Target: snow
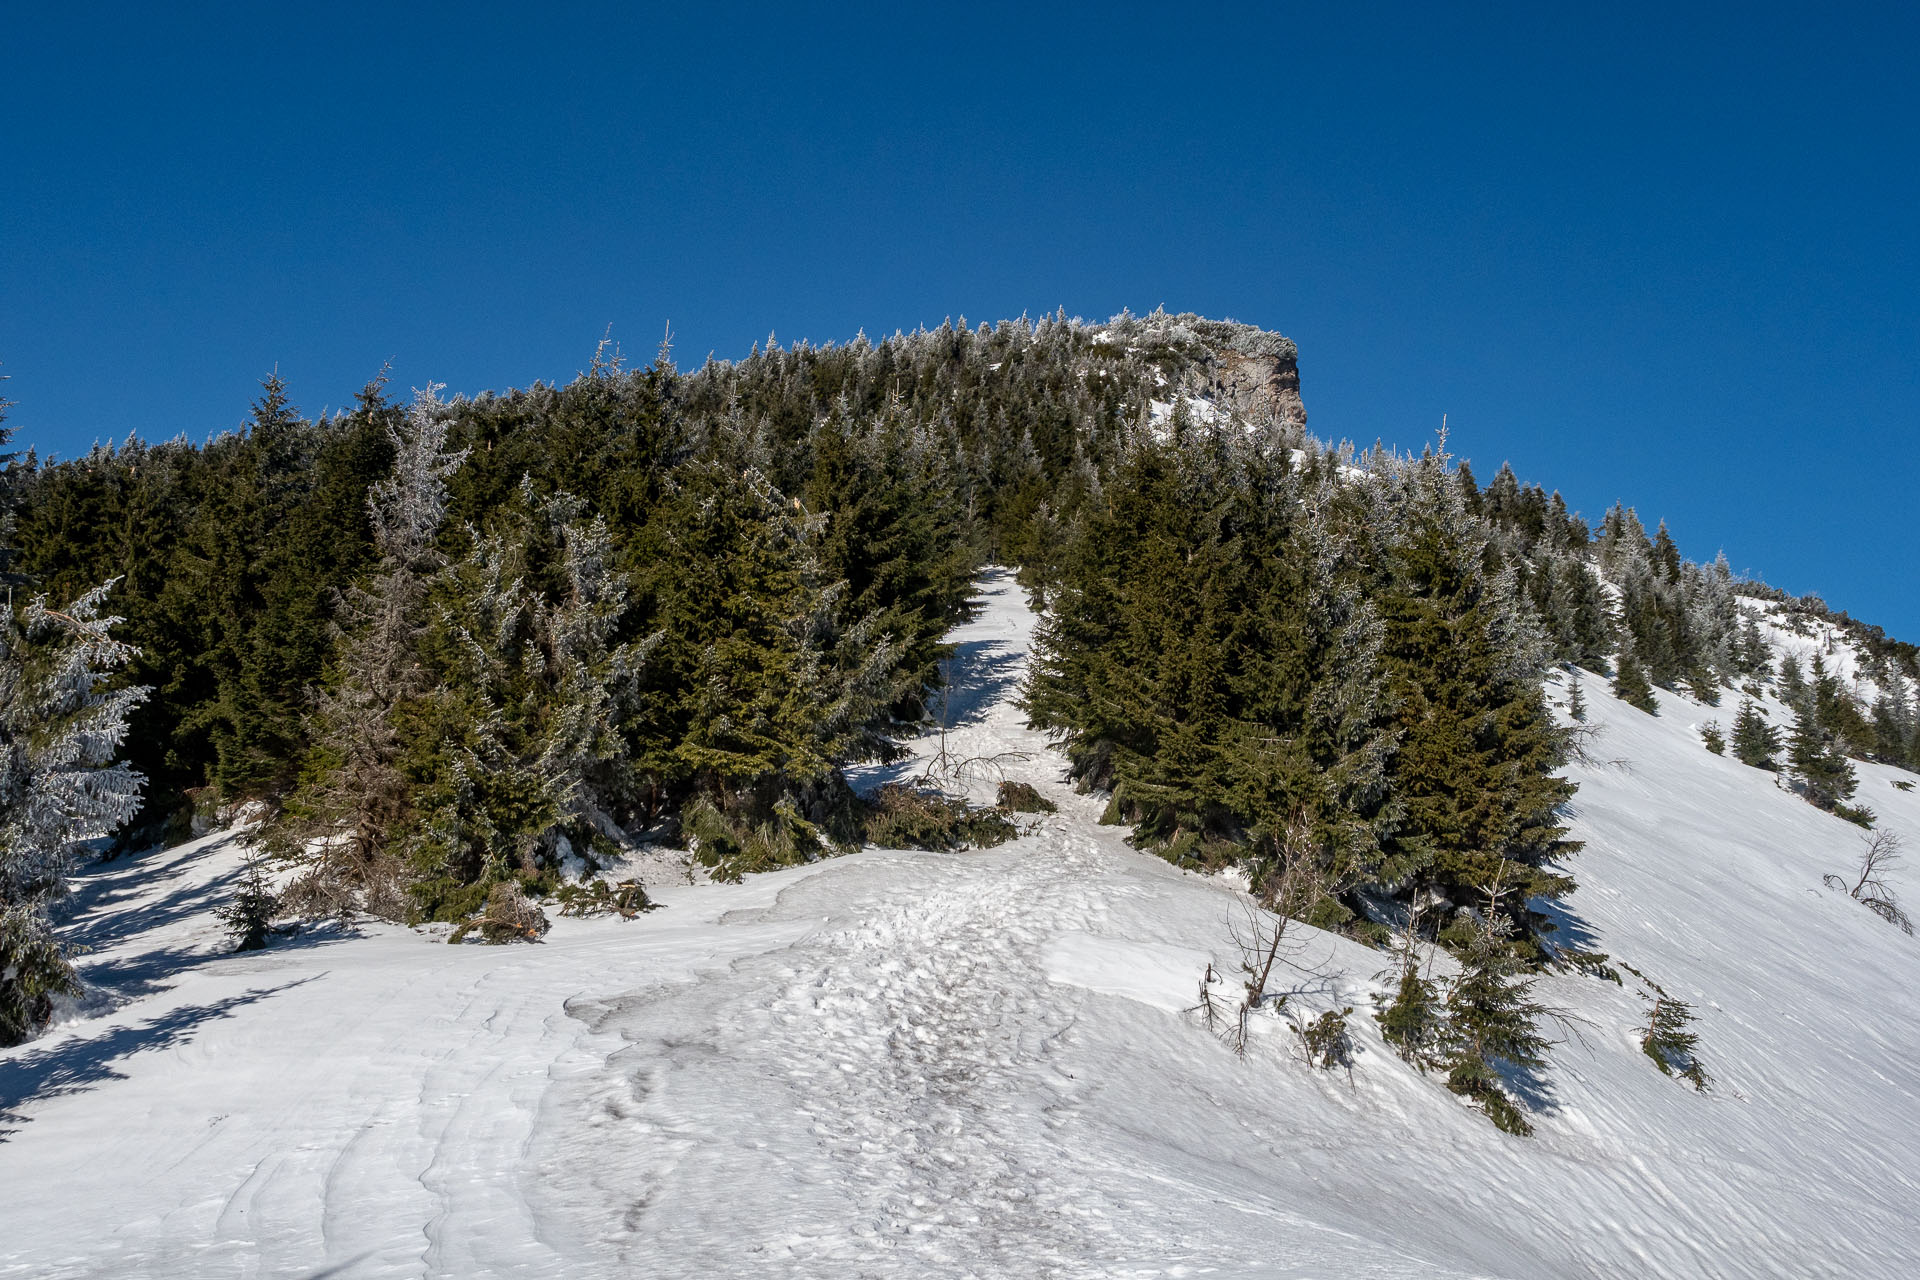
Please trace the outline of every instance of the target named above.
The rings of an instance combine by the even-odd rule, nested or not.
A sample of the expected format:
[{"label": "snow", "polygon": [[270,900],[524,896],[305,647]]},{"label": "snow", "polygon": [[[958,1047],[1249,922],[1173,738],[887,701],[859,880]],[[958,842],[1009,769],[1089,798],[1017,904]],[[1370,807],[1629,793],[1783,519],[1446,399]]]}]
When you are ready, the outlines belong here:
[{"label": "snow", "polygon": [[[1856,860],[1862,832],[1775,788],[1770,775],[1703,751],[1692,725],[1729,714],[1663,692],[1657,718],[1613,700],[1598,677],[1580,676],[1599,737],[1571,808],[1582,851],[1561,927],[1694,1003],[1710,1093],[1662,1076],[1637,1047],[1647,1008],[1635,984],[1556,974],[1538,993],[1584,1020],[1528,1095],[1536,1137],[1516,1140],[1384,1050],[1369,1015],[1388,956],[1310,929],[1289,1003],[1307,1013],[1353,1004],[1353,1077],[1308,1069],[1282,1016],[1264,1013],[1244,1059],[1187,1015],[1206,965],[1234,973],[1229,921],[1245,898],[1231,881],[1185,873],[1129,847],[1014,706],[1033,622],[1009,576],[992,576],[979,615],[955,634],[962,660],[948,747],[1001,762],[1061,806],[1009,845],[955,855],[876,850],[728,884],[651,884],[664,909],[632,921],[560,919],[540,946],[453,947],[396,926],[317,932],[258,954],[228,955],[211,913],[241,865],[232,832],[86,873],[75,921],[93,1001],[40,1040],[0,1054],[0,1276],[812,1276],[1905,1277],[1920,1246],[1913,1105],[1920,1088],[1917,943],[1820,883]],[[1909,839],[1920,836],[1920,796],[1890,787],[1898,771],[1859,763],[1860,796]],[[921,765],[865,772],[863,786]]]},{"label": "snow", "polygon": [[1170,437],[1173,420],[1179,407],[1183,404],[1190,421],[1199,426],[1215,425],[1225,420],[1229,415],[1209,397],[1189,394],[1180,394],[1166,400],[1150,399],[1148,403],[1149,415],[1148,427],[1153,439],[1164,444]]},{"label": "snow", "polygon": [[1802,634],[1788,627],[1789,613],[1780,602],[1749,600],[1741,601],[1743,616],[1752,616],[1758,623],[1760,632],[1773,654],[1776,669],[1789,654],[1796,660],[1803,676],[1811,681],[1814,658],[1819,656],[1829,674],[1838,679],[1844,688],[1870,706],[1883,692],[1864,672],[1867,662],[1860,650],[1844,632],[1833,624],[1801,614],[1796,620],[1812,634]]},{"label": "snow", "polygon": [[1050,982],[1084,988],[1089,991],[1123,996],[1160,1009],[1176,1013],[1194,1006],[1196,999],[1196,976],[1211,962],[1211,955],[1193,949],[1104,937],[1071,930],[1052,939],[1044,955],[1044,970]]}]

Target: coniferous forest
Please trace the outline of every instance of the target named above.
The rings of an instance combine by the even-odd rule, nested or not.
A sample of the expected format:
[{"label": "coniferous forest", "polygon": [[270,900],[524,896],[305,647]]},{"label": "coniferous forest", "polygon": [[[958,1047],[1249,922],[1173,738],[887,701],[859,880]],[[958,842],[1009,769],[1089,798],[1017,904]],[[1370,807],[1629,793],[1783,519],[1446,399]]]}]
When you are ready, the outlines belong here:
[{"label": "coniferous forest", "polygon": [[[12,602],[0,617],[0,711],[10,818],[0,859],[0,1041],[31,1034],[70,979],[50,914],[71,858],[177,840],[243,813],[263,854],[292,872],[278,912],[472,922],[565,893],[567,872],[642,842],[682,848],[722,879],[859,846],[877,824],[939,848],[998,828],[905,788],[856,795],[846,767],[887,758],[938,714],[944,644],[984,565],[1010,565],[1046,616],[1026,706],[1141,847],[1194,869],[1244,868],[1254,889],[1318,925],[1383,945],[1409,917],[1459,955],[1523,971],[1556,958],[1545,902],[1571,888],[1579,860],[1561,819],[1580,730],[1557,719],[1547,695],[1568,665],[1612,678],[1618,696],[1657,714],[1662,689],[1725,705],[1735,757],[1790,778],[1809,801],[1870,826],[1872,811],[1854,803],[1850,756],[1920,767],[1920,652],[1842,614],[1682,557],[1667,532],[1616,506],[1596,528],[1504,467],[1485,485],[1440,442],[1417,456],[1319,444],[1275,383],[1295,366],[1291,342],[1246,326],[1159,313],[1091,326],[1060,315],[823,347],[764,344],[743,360],[679,371],[667,346],[644,368],[602,350],[573,382],[463,399],[369,382],[349,410],[309,420],[279,378],[267,378],[244,426],[205,442],[128,440],[58,463],[15,455],[4,470]],[[1875,697],[1861,699],[1820,664],[1775,663],[1754,617],[1763,603],[1789,626],[1842,632],[1868,658]],[[1751,700],[1769,692],[1794,709],[1792,725],[1768,725]]]}]

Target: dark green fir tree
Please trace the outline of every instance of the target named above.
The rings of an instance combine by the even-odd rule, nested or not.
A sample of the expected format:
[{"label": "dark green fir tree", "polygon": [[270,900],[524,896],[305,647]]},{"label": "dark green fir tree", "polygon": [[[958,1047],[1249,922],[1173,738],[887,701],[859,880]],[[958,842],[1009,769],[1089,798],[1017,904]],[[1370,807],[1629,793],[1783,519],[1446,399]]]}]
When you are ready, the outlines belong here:
[{"label": "dark green fir tree", "polygon": [[1780,735],[1753,701],[1746,700],[1741,703],[1732,728],[1732,744],[1735,756],[1743,763],[1756,768],[1777,769],[1777,757],[1781,744]]},{"label": "dark green fir tree", "polygon": [[1387,845],[1386,873],[1410,878],[1457,902],[1471,898],[1503,871],[1515,892],[1502,903],[1522,947],[1531,948],[1544,922],[1523,907],[1528,898],[1566,892],[1572,881],[1548,865],[1579,847],[1567,840],[1557,811],[1574,787],[1555,774],[1562,761],[1563,735],[1553,723],[1544,695],[1544,647],[1508,570],[1489,570],[1489,530],[1467,510],[1442,455],[1409,460],[1378,459],[1377,501],[1397,504],[1395,540],[1388,553],[1393,577],[1381,590],[1387,654],[1402,737],[1391,768],[1392,787],[1405,815]]},{"label": "dark green fir tree", "polygon": [[1507,935],[1506,915],[1497,909],[1498,889],[1488,894],[1489,905],[1460,958],[1462,968],[1449,986],[1445,1008],[1449,1090],[1477,1103],[1499,1129],[1517,1136],[1531,1135],[1532,1127],[1509,1091],[1501,1069],[1529,1072],[1545,1066],[1549,1043],[1536,1025],[1546,1011],[1531,995],[1535,979],[1528,976]]},{"label": "dark green fir tree", "polygon": [[1851,764],[1830,733],[1820,724],[1811,710],[1797,711],[1788,741],[1789,761],[1803,793],[1809,802],[1828,811],[1838,811],[1854,794],[1859,782]]},{"label": "dark green fir tree", "polygon": [[1652,685],[1638,659],[1632,653],[1622,653],[1613,684],[1613,692],[1616,697],[1650,714],[1658,714],[1658,704]]}]

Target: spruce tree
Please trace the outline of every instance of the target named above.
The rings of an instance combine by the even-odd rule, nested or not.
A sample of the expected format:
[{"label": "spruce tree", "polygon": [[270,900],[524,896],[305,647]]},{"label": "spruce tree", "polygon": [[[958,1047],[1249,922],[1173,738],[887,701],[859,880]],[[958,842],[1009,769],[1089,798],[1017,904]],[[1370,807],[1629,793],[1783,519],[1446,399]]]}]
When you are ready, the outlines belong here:
[{"label": "spruce tree", "polygon": [[1760,631],[1756,615],[1748,614],[1742,623],[1736,648],[1737,665],[1741,676],[1765,682],[1773,677],[1771,651]]},{"label": "spruce tree", "polygon": [[1396,1054],[1422,1072],[1442,1065],[1445,1030],[1444,1010],[1438,984],[1421,974],[1417,956],[1409,945],[1409,951],[1402,959],[1392,1000],[1376,1014],[1383,1039]]},{"label": "spruce tree", "polygon": [[1812,710],[1797,710],[1788,743],[1789,761],[1803,793],[1810,803],[1829,811],[1838,811],[1855,792],[1859,782],[1850,762],[1829,733],[1821,726]]},{"label": "spruce tree", "polygon": [[1682,559],[1664,520],[1659,523],[1653,544],[1653,562],[1660,576],[1669,584],[1677,584],[1681,578]]},{"label": "spruce tree", "polygon": [[1590,670],[1605,671],[1605,656],[1618,645],[1606,596],[1600,582],[1582,555],[1549,551],[1542,567],[1550,567],[1550,579],[1541,613],[1555,640],[1557,657]]},{"label": "spruce tree", "polygon": [[1528,897],[1564,893],[1572,881],[1547,866],[1579,847],[1565,838],[1557,810],[1574,788],[1554,772],[1562,762],[1563,740],[1543,696],[1544,648],[1508,571],[1488,570],[1489,531],[1465,509],[1442,455],[1410,460],[1379,459],[1373,491],[1393,532],[1389,555],[1393,579],[1382,589],[1382,610],[1403,738],[1394,757],[1390,786],[1406,816],[1391,839],[1384,875],[1398,879],[1412,875],[1458,902],[1505,870],[1518,890],[1504,907],[1529,943],[1543,922],[1523,906]]},{"label": "spruce tree", "polygon": [[813,462],[801,493],[802,502],[824,518],[816,552],[823,575],[847,583],[842,608],[853,616],[871,616],[899,647],[900,677],[908,695],[896,711],[908,719],[924,715],[923,692],[938,683],[937,663],[947,650],[942,637],[959,617],[971,588],[973,562],[961,533],[962,514],[954,500],[951,477],[929,434],[916,431],[896,412],[857,430],[837,414],[819,422],[808,441]]},{"label": "spruce tree", "polygon": [[1781,745],[1779,733],[1766,719],[1756,704],[1750,700],[1743,700],[1735,719],[1732,732],[1732,744],[1736,758],[1749,766],[1767,769],[1777,769],[1776,759]]},{"label": "spruce tree", "polygon": [[290,402],[285,385],[276,373],[264,380],[245,434],[218,442],[223,468],[211,480],[194,524],[188,530],[189,563],[197,570],[194,592],[212,626],[207,657],[213,668],[213,698],[197,717],[207,726],[215,756],[211,780],[225,799],[236,799],[258,794],[283,778],[299,747],[307,686],[318,674],[317,660],[323,640],[322,592],[309,589],[310,570],[287,535],[307,496],[314,432]]},{"label": "spruce tree", "polygon": [[312,913],[368,911],[398,919],[408,913],[403,874],[388,846],[413,806],[413,784],[404,767],[410,720],[432,687],[432,673],[422,659],[420,642],[428,624],[428,586],[445,561],[435,542],[447,510],[447,480],[466,455],[447,449],[448,413],[431,385],[419,394],[404,420],[387,425],[394,458],[390,476],[374,487],[366,501],[379,561],[369,581],[346,592],[340,604],[331,672],[307,730],[311,745],[298,786],[263,835],[269,846],[306,864],[288,905]]},{"label": "spruce tree", "polygon": [[1248,494],[1235,488],[1227,459],[1208,450],[1142,438],[1106,487],[1104,509],[1091,512],[1068,554],[1069,562],[1040,635],[1027,706],[1035,725],[1061,731],[1075,774],[1088,785],[1112,790],[1114,814],[1134,824],[1144,842],[1177,841],[1235,825],[1225,800],[1226,774],[1240,759],[1233,744],[1239,664],[1267,653],[1296,654],[1285,640],[1252,641],[1259,617],[1250,577],[1268,562],[1243,554]]},{"label": "spruce tree", "polygon": [[1531,997],[1535,979],[1526,976],[1508,935],[1507,916],[1497,908],[1498,891],[1489,893],[1486,911],[1461,956],[1461,969],[1449,985],[1445,1007],[1449,1090],[1477,1103],[1499,1129],[1517,1136],[1528,1136],[1533,1129],[1509,1093],[1499,1070],[1504,1066],[1525,1072],[1543,1067],[1549,1043],[1536,1026],[1545,1009]]},{"label": "spruce tree", "polygon": [[41,1030],[51,1014],[53,996],[78,993],[73,968],[55,933],[49,911],[67,893],[69,864],[87,843],[112,833],[136,813],[143,778],[118,758],[130,712],[148,692],[142,687],[117,686],[112,677],[134,654],[110,633],[121,620],[101,613],[110,582],[55,610],[39,595],[17,611],[10,594],[0,605],[0,1047],[17,1043]]},{"label": "spruce tree", "polygon": [[294,417],[275,381],[257,411],[248,441],[259,454],[262,535],[252,551],[255,600],[240,650],[220,695],[222,729],[215,735],[215,779],[223,796],[234,798],[283,794],[291,784],[306,747],[311,691],[321,680],[330,651],[333,607],[340,593],[373,564],[375,556],[366,495],[384,476],[391,462],[391,441],[383,425],[398,413],[385,405],[379,380],[361,391],[354,412],[315,424]]},{"label": "spruce tree", "polygon": [[1797,654],[1789,652],[1780,659],[1778,682],[1781,700],[1793,708],[1798,708],[1809,701],[1809,690],[1803,670]]},{"label": "spruce tree", "polygon": [[1842,685],[1839,679],[1827,669],[1822,655],[1816,652],[1813,662],[1809,690],[1815,717],[1822,728],[1834,741],[1836,748],[1844,754],[1864,754],[1870,747],[1873,737],[1872,725],[1856,700]]},{"label": "spruce tree", "polygon": [[495,533],[472,535],[472,550],[437,575],[431,590],[433,617],[422,643],[435,683],[420,705],[408,767],[415,780],[414,809],[400,840],[417,878],[413,892],[422,913],[448,919],[476,910],[494,884],[547,867],[573,849],[612,851],[640,802],[624,729],[635,713],[640,665],[658,639],[620,642],[628,601],[627,580],[613,569],[605,522],[584,519],[583,504],[565,494],[539,502],[528,484]]},{"label": "spruce tree", "polygon": [[817,555],[822,522],[752,467],[742,472],[718,463],[696,463],[682,470],[665,525],[667,544],[649,583],[654,628],[666,633],[645,676],[639,765],[687,795],[703,859],[729,873],[806,860],[853,839],[841,765],[896,755],[888,710],[902,701],[912,677],[901,670],[901,651],[874,615],[849,617],[843,605],[847,584],[827,578]]},{"label": "spruce tree", "polygon": [[1659,705],[1645,671],[1636,656],[1630,653],[1623,653],[1618,662],[1613,687],[1614,696],[1650,714],[1657,714]]},{"label": "spruce tree", "polygon": [[1913,682],[1897,672],[1891,672],[1883,682],[1881,695],[1875,702],[1872,713],[1872,731],[1876,752],[1881,760],[1913,768],[1920,760],[1920,714],[1916,714]]},{"label": "spruce tree", "polygon": [[[1322,878],[1336,893],[1395,874],[1386,866],[1386,841],[1404,819],[1388,781],[1393,756],[1402,739],[1382,617],[1364,591],[1366,567],[1377,560],[1379,537],[1365,504],[1355,501],[1339,455],[1310,448],[1302,461],[1295,508],[1265,570],[1253,576],[1261,585],[1249,638],[1253,651],[1241,658],[1232,690],[1224,798],[1253,848],[1256,883],[1310,849]],[[1244,462],[1249,487],[1273,500],[1281,491],[1260,459]],[[1349,909],[1328,899],[1308,918],[1322,928],[1345,922]],[[1248,515],[1248,543],[1268,540],[1258,529],[1283,527],[1274,515]]]}]

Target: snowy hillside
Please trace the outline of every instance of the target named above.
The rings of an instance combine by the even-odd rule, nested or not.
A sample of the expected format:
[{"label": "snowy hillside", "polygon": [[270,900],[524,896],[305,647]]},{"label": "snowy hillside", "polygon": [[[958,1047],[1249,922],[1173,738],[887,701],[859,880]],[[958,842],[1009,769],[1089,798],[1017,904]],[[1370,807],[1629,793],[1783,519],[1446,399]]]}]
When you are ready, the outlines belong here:
[{"label": "snowy hillside", "polygon": [[1743,614],[1753,617],[1776,663],[1790,659],[1805,673],[1812,670],[1816,657],[1862,705],[1869,706],[1885,691],[1864,673],[1867,663],[1858,646],[1839,628],[1824,620],[1797,618],[1776,601],[1743,601]]},{"label": "snowy hillside", "polygon": [[[1571,810],[1581,852],[1561,934],[1633,966],[1694,1007],[1709,1093],[1661,1075],[1638,1046],[1648,1006],[1638,982],[1556,974],[1538,992],[1581,1020],[1527,1097],[1537,1136],[1515,1139],[1384,1049],[1370,1016],[1388,956],[1318,934],[1294,1004],[1315,1010],[1352,1005],[1359,1051],[1352,1075],[1309,1069],[1283,1019],[1268,1016],[1244,1059],[1187,1015],[1207,964],[1232,971],[1236,889],[1130,849],[1014,707],[1034,620],[1005,576],[989,579],[980,616],[962,629],[955,746],[966,754],[1025,753],[1006,767],[1060,805],[1014,843],[956,855],[877,850],[727,884],[651,886],[664,908],[633,921],[561,919],[539,946],[443,946],[430,934],[377,925],[230,956],[213,913],[240,865],[236,841],[223,835],[86,873],[74,917],[94,1006],[0,1058],[0,1276],[1092,1276],[1907,1277],[1920,1250],[1920,944],[1821,883],[1857,863],[1862,831],[1776,788],[1772,775],[1705,752],[1693,727],[1731,715],[1662,691],[1658,718],[1624,705],[1584,675],[1595,740]],[[1920,795],[1893,788],[1898,771],[1859,763],[1860,796],[1891,829],[1920,844]]]}]

